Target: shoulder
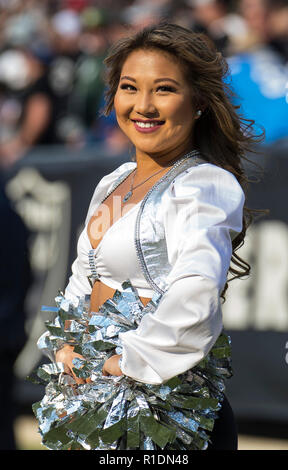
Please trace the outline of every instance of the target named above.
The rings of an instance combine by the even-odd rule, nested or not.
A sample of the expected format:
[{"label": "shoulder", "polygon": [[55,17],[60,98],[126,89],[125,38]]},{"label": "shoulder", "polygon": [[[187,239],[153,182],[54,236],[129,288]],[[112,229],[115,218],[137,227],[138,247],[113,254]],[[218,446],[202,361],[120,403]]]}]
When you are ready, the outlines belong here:
[{"label": "shoulder", "polygon": [[102,184],[109,184],[114,182],[123,175],[127,172],[127,173],[136,167],[136,162],[128,161],[130,162],[125,162],[116,168],[116,169],[111,172],[106,174],[99,182],[96,188],[96,190],[98,186]]},{"label": "shoulder", "polygon": [[169,187],[169,195],[173,197],[201,196],[210,199],[216,199],[220,198],[227,199],[235,199],[243,202],[245,198],[244,192],[236,177],[230,171],[211,163],[206,162],[195,166],[192,166],[181,173],[172,181]]},{"label": "shoulder", "polygon": [[163,209],[165,220],[175,220],[175,214],[178,216],[190,214],[188,216],[197,215],[199,224],[200,219],[205,222],[215,218],[228,221],[230,223],[233,218],[233,226],[238,227],[242,224],[243,212],[245,201],[245,195],[243,190],[236,177],[229,171],[210,163],[202,163],[198,165],[190,167],[179,174],[172,180],[163,197]]},{"label": "shoulder", "polygon": [[101,178],[96,187],[92,196],[88,211],[86,218],[86,222],[95,208],[113,187],[119,179],[124,178],[127,173],[127,175],[136,167],[136,162],[129,161],[131,162],[125,162],[118,167],[114,170]]},{"label": "shoulder", "polygon": [[94,195],[98,192],[109,191],[115,182],[117,182],[118,178],[124,177],[127,172],[127,174],[135,168],[136,164],[136,162],[125,162],[111,172],[106,174],[105,176],[101,178],[96,187],[95,190]]}]

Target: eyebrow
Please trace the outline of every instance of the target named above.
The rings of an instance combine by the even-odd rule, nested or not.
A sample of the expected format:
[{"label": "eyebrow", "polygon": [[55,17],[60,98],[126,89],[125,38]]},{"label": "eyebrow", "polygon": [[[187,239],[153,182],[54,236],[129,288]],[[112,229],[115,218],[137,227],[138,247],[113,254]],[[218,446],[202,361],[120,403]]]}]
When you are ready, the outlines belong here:
[{"label": "eyebrow", "polygon": [[[181,85],[175,80],[171,78],[167,77],[162,77],[164,78],[161,78],[154,80],[154,83],[158,83],[164,81],[169,81],[179,86]],[[128,76],[123,76],[119,79],[121,80],[125,80],[126,79],[134,82],[135,84],[136,82],[137,81],[133,78]]]}]

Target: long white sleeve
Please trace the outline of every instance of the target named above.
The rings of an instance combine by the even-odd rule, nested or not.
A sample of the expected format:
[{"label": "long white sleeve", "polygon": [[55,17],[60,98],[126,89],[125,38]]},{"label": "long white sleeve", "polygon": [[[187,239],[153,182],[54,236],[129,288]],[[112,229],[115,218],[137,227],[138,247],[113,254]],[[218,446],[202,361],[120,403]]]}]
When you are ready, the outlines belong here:
[{"label": "long white sleeve", "polygon": [[168,256],[172,269],[168,277],[168,286],[154,314],[145,315],[137,329],[120,334],[123,346],[123,354],[121,368],[124,374],[144,383],[160,384],[196,365],[211,349],[222,330],[222,318],[220,295],[226,281],[232,253],[231,239],[242,230],[243,207],[245,198],[241,187],[234,176],[229,172],[211,164],[207,163],[189,169],[177,176],[167,192],[163,207]]}]

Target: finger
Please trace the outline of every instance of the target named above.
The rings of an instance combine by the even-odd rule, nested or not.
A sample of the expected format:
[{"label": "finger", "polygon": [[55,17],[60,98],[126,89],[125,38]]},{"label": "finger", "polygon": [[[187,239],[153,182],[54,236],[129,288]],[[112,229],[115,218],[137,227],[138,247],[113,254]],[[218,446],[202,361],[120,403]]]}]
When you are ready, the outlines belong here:
[{"label": "finger", "polygon": [[73,370],[72,368],[71,373],[72,371],[72,375],[77,384],[82,384],[86,383],[85,380],[85,379],[77,377],[77,376]]},{"label": "finger", "polygon": [[106,371],[107,370],[103,368],[102,371],[102,375],[107,376],[111,375]]},{"label": "finger", "polygon": [[83,384],[85,384],[86,383],[84,379],[80,378],[79,378],[74,375],[74,378],[76,382],[78,385]]},{"label": "finger", "polygon": [[71,375],[71,371],[67,364],[63,363],[64,365],[64,373],[70,375]]},{"label": "finger", "polygon": [[84,384],[85,382],[85,380],[81,378],[78,378],[71,367],[70,367],[66,364],[64,364],[64,373],[71,376],[75,381],[78,384]]}]

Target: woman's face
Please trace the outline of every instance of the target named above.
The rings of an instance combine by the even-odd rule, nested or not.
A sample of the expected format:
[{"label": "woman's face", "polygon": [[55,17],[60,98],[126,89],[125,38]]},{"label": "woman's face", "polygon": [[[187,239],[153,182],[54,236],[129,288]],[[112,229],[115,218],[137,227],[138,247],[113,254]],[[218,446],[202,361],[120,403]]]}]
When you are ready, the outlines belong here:
[{"label": "woman's face", "polygon": [[191,149],[192,131],[196,117],[196,110],[193,104],[192,91],[184,75],[182,68],[172,55],[159,50],[144,50],[140,49],[132,52],[127,58],[123,65],[118,86],[114,100],[114,104],[117,120],[120,127],[136,148],[136,154],[143,153],[153,156],[162,155],[176,157]]}]

